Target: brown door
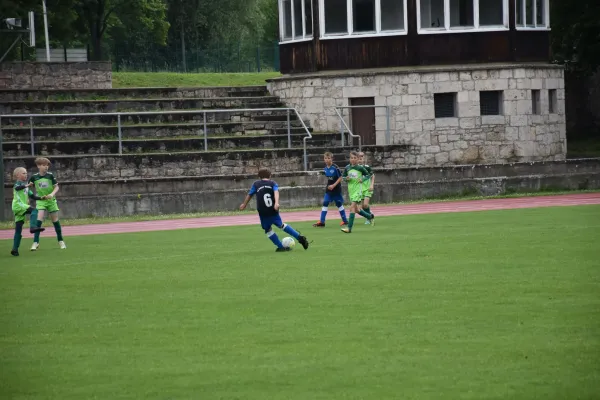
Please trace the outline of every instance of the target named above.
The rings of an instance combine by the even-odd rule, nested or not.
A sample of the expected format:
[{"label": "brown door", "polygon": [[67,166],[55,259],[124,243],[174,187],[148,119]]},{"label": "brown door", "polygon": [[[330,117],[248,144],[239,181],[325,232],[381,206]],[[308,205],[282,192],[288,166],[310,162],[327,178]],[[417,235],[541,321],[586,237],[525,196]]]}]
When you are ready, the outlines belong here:
[{"label": "brown door", "polygon": [[[361,136],[362,145],[376,145],[375,114],[375,107],[361,107],[359,108],[351,108],[351,128],[353,134]],[[374,97],[369,97],[367,98],[350,98],[350,106],[374,106]]]}]

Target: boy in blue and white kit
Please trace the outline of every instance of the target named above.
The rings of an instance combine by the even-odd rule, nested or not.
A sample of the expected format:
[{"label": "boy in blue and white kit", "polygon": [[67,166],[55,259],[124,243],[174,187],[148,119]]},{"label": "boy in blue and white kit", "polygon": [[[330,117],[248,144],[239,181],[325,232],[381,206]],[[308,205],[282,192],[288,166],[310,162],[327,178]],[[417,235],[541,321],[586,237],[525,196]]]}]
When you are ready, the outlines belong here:
[{"label": "boy in blue and white kit", "polygon": [[305,250],[309,248],[309,243],[306,237],[302,236],[290,226],[284,223],[279,214],[279,195],[278,184],[270,179],[272,175],[268,169],[263,168],[259,171],[258,175],[260,179],[254,182],[242,204],[239,206],[240,210],[244,210],[252,197],[256,194],[256,203],[261,225],[267,236],[277,248],[276,252],[282,252],[292,250],[289,248],[285,248],[275,232],[271,228],[274,225],[296,239],[302,245]]},{"label": "boy in blue and white kit", "polygon": [[341,183],[343,179],[342,173],[337,165],[333,164],[333,154],[327,151],[324,155],[324,161],[326,165],[324,169],[324,173],[328,180],[319,222],[313,224],[313,227],[325,227],[325,222],[329,204],[334,201],[338,208],[342,221],[339,225],[344,226],[348,224],[344,207],[344,199],[343,199]]}]

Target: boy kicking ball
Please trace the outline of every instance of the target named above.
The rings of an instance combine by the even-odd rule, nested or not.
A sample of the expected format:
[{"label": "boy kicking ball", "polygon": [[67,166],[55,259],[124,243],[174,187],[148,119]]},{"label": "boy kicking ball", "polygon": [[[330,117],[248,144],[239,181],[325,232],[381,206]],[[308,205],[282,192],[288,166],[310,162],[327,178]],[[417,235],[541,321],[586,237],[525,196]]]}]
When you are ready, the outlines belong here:
[{"label": "boy kicking ball", "polygon": [[35,195],[30,189],[31,184],[27,184],[27,169],[20,167],[14,170],[13,175],[15,182],[13,189],[13,193],[12,210],[15,216],[15,231],[11,255],[15,256],[19,256],[19,249],[22,237],[22,230],[26,220],[26,216],[30,215],[30,233],[35,234],[46,230],[36,226],[38,210],[30,206],[29,199],[40,200],[41,198]]},{"label": "boy kicking ball", "polygon": [[[37,227],[41,227],[45,216],[46,212],[50,215],[56,234],[60,249],[65,249],[67,248],[62,235],[62,229],[58,215],[59,208],[55,196],[59,189],[58,183],[52,173],[48,171],[51,165],[50,161],[46,158],[37,158],[35,162],[39,172],[31,177],[29,181],[35,188],[36,195],[42,199],[35,202],[38,211],[37,222]],[[34,236],[34,243],[32,244],[31,251],[36,251],[39,247],[40,236],[38,231]]]},{"label": "boy kicking ball", "polygon": [[270,179],[272,175],[268,169],[264,168],[259,171],[258,175],[260,179],[254,182],[239,209],[244,210],[252,197],[256,194],[256,203],[261,225],[267,236],[273,243],[276,247],[277,252],[291,251],[290,247],[284,247],[277,235],[272,229],[273,224],[277,227],[293,237],[302,245],[305,250],[309,248],[309,243],[306,237],[301,235],[289,225],[284,224],[279,213],[279,195],[278,184]]}]

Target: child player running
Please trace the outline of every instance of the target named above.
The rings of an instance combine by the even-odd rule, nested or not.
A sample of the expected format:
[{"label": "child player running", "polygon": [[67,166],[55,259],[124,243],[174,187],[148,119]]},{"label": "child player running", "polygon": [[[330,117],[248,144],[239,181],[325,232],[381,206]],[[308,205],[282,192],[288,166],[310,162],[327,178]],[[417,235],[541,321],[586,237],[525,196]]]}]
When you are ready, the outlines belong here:
[{"label": "child player running", "polygon": [[[36,208],[38,209],[37,226],[41,228],[46,212],[50,215],[56,234],[59,246],[62,250],[67,248],[62,235],[62,229],[58,215],[59,208],[55,196],[59,189],[58,184],[53,174],[48,171],[51,165],[50,161],[46,158],[36,158],[35,163],[39,172],[30,178],[29,182],[35,186],[36,195],[41,197],[41,200],[36,201]],[[34,234],[34,243],[32,244],[31,251],[36,251],[39,247],[40,236],[38,232]]]},{"label": "child player running", "polygon": [[340,225],[344,226],[348,224],[344,207],[344,200],[343,199],[341,183],[343,179],[342,174],[338,166],[333,163],[333,154],[327,151],[324,155],[324,160],[325,164],[324,173],[328,180],[319,222],[313,224],[313,227],[325,227],[325,222],[329,204],[334,201],[339,211],[342,221]]},{"label": "child player running", "polygon": [[276,247],[276,252],[284,252],[292,249],[284,247],[277,235],[271,227],[274,225],[295,238],[302,245],[305,250],[309,248],[309,243],[307,239],[289,225],[283,223],[279,211],[279,195],[278,184],[271,179],[271,174],[268,169],[264,168],[259,170],[258,177],[260,179],[254,182],[239,209],[244,210],[252,197],[256,194],[256,203],[261,225],[267,236],[273,243]]},{"label": "child player running", "polygon": [[[370,199],[372,198],[374,190],[375,176],[372,171],[371,167],[366,163],[366,156],[364,152],[358,152],[359,160],[359,164],[363,166],[367,171],[370,176],[370,179],[363,182],[363,198],[361,206],[363,210],[370,214],[374,216],[370,209]],[[365,224],[369,225],[371,221],[366,219]]]},{"label": "child player running", "polygon": [[374,221],[374,216],[362,210],[360,206],[363,196],[363,182],[369,180],[370,177],[366,169],[362,166],[358,164],[358,154],[355,150],[350,153],[350,164],[346,166],[343,175],[344,179],[348,182],[348,191],[351,202],[352,202],[348,226],[341,229],[343,233],[351,233],[356,213],[371,221],[372,224]]},{"label": "child player running", "polygon": [[41,200],[41,198],[34,195],[30,188],[33,185],[27,183],[27,171],[24,167],[19,167],[14,170],[13,175],[15,182],[13,189],[13,193],[12,210],[15,216],[15,230],[13,243],[13,247],[10,254],[14,256],[19,256],[18,248],[19,249],[22,237],[22,230],[26,220],[26,215],[30,215],[30,233],[42,232],[46,228],[37,227],[37,220],[38,210],[30,206],[28,199]]}]

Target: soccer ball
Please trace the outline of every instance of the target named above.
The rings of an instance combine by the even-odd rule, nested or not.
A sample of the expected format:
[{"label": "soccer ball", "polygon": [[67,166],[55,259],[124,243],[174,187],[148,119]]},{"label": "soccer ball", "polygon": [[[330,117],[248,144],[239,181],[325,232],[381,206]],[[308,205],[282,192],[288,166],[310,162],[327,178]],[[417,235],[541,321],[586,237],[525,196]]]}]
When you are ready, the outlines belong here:
[{"label": "soccer ball", "polygon": [[282,243],[285,248],[293,248],[296,244],[296,243],[292,237],[285,237],[284,239],[283,237]]}]

